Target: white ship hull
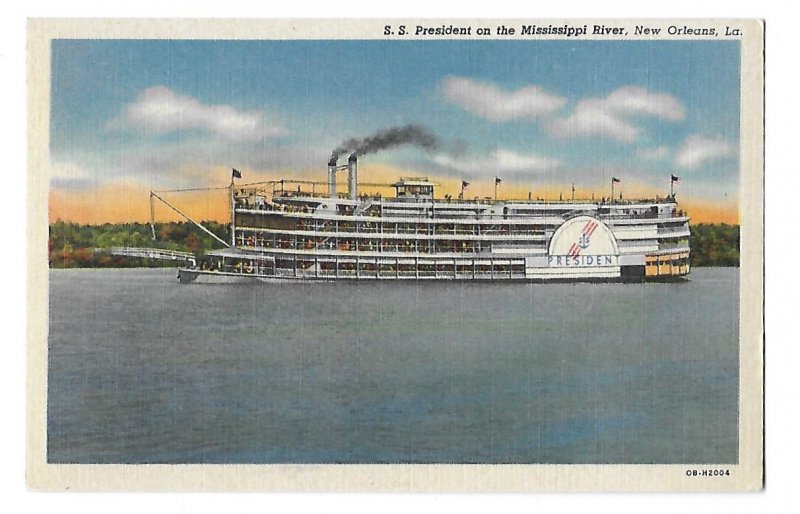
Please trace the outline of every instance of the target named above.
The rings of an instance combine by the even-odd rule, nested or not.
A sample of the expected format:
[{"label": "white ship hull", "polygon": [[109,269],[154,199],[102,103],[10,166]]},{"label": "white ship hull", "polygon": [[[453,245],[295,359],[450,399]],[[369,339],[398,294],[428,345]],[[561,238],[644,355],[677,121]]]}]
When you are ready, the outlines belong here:
[{"label": "white ship hull", "polygon": [[403,179],[391,186],[397,190],[394,199],[375,194],[358,196],[355,183],[356,161],[352,156],[346,168],[351,175],[346,196],[335,193],[335,162],[329,166],[328,196],[316,193],[316,182],[310,192],[299,187],[286,190],[287,180],[231,187],[231,243],[228,249],[210,252],[198,267],[181,269],[181,282],[384,280],[553,281],[618,281],[669,280],[689,275],[689,218],[677,208],[674,196],[649,200],[623,201],[468,200],[434,199],[434,184],[423,178]]}]

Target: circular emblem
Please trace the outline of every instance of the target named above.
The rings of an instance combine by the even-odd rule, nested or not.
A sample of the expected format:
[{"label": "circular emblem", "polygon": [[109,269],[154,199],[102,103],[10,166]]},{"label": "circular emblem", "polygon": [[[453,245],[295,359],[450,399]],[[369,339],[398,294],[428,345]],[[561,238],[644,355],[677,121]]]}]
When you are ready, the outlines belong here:
[{"label": "circular emblem", "polygon": [[548,251],[550,256],[565,256],[569,257],[588,256],[618,256],[619,252],[616,240],[609,227],[598,219],[591,216],[578,216],[565,222],[556,230],[551,239]]}]

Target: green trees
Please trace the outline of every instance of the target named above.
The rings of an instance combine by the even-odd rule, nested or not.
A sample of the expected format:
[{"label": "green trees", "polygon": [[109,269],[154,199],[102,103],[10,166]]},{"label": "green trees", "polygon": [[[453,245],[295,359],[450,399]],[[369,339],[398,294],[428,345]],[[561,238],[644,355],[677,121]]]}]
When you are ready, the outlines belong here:
[{"label": "green trees", "polygon": [[[109,267],[176,266],[174,262],[163,262],[133,258],[117,257],[98,250],[116,247],[151,247],[193,252],[201,255],[210,249],[221,248],[219,243],[189,222],[155,223],[156,240],[152,239],[150,224],[137,223],[90,225],[81,225],[58,220],[49,226],[49,265],[54,268],[93,267]],[[229,238],[229,225],[213,222],[202,222],[206,227],[224,239]]]},{"label": "green trees", "polygon": [[693,266],[712,266],[739,267],[739,248],[740,236],[739,225],[717,224],[699,224],[691,227],[691,262]]}]

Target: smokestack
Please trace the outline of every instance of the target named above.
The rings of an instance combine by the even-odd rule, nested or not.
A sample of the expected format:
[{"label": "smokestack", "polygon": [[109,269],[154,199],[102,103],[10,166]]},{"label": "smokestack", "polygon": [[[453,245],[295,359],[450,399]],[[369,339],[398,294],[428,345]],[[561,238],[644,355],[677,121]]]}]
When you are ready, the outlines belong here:
[{"label": "smokestack", "polygon": [[338,154],[335,152],[333,152],[330,159],[328,163],[328,187],[329,197],[333,199],[337,198],[336,185],[336,170],[338,158]]},{"label": "smokestack", "polygon": [[353,152],[349,157],[348,162],[348,183],[349,199],[354,200],[357,198],[357,153]]}]

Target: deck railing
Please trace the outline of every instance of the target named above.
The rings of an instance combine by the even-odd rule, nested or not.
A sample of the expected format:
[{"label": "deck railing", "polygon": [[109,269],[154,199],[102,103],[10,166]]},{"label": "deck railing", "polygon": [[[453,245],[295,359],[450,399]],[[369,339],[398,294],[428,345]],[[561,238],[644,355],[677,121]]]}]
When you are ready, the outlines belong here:
[{"label": "deck railing", "polygon": [[[279,203],[273,204],[246,204],[239,202],[235,209],[239,213],[269,214],[274,212],[285,214],[306,214],[310,217],[331,216],[339,216],[367,218],[396,219],[410,219],[417,218],[441,220],[485,220],[489,221],[554,218],[563,218],[570,211],[541,211],[519,213],[515,212],[497,213],[478,212],[466,214],[458,214],[439,209],[427,209],[424,213],[395,211],[391,212],[380,212],[379,210],[367,211],[356,209],[343,210],[335,213],[314,213],[314,209],[307,206],[284,205]],[[624,213],[598,212],[593,209],[590,213],[606,220],[651,219],[679,219],[687,217],[687,213],[682,210],[655,213],[649,212],[636,212]],[[605,204],[596,204],[598,209],[606,209]]]}]

